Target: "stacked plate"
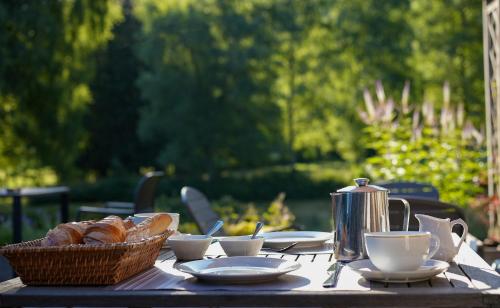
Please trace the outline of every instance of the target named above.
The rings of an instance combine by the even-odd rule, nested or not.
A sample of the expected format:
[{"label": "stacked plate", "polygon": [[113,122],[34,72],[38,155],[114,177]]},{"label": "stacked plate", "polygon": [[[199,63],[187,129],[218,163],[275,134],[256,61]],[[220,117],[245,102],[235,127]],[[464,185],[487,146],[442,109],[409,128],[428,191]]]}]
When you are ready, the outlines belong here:
[{"label": "stacked plate", "polygon": [[325,242],[332,239],[333,235],[332,233],[312,231],[285,231],[283,232],[271,232],[261,234],[265,238],[264,245],[265,248],[277,249],[281,249],[296,243],[295,248],[312,248],[319,247],[325,244]]}]

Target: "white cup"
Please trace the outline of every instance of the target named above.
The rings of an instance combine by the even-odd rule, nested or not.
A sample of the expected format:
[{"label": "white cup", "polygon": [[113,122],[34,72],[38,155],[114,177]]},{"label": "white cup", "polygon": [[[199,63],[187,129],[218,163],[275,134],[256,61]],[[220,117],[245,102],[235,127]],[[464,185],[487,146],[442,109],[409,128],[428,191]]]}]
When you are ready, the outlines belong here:
[{"label": "white cup", "polygon": [[262,247],[265,239],[261,236],[256,236],[256,239],[251,239],[251,236],[234,236],[230,237],[220,238],[219,242],[227,256],[256,256],[259,252]]},{"label": "white cup", "polygon": [[204,235],[176,235],[170,237],[167,239],[168,243],[174,252],[178,260],[194,260],[203,259],[204,255],[211,243],[213,239],[212,237],[207,237]]},{"label": "white cup", "polygon": [[149,217],[153,216],[156,214],[168,214],[172,218],[172,222],[170,224],[167,228],[167,229],[175,231],[177,231],[179,223],[180,217],[181,216],[177,213],[167,213],[158,212],[154,213],[138,213],[131,217],[132,220],[136,225],[143,221]]},{"label": "white cup", "polygon": [[[392,232],[373,232],[364,234],[366,247],[368,255],[371,261],[377,268],[383,272],[389,272],[412,271],[416,270],[421,266],[437,252],[439,248],[439,238],[428,232],[408,231],[394,231]],[[431,238],[433,243],[431,244]]]}]

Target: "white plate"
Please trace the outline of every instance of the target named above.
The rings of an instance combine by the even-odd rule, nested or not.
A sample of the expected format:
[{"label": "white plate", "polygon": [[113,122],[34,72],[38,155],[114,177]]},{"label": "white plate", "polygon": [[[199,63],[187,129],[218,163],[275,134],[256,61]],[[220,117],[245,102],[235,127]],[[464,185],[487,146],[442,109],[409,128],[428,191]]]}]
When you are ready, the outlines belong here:
[{"label": "white plate", "polygon": [[294,248],[306,248],[322,246],[326,241],[333,238],[333,233],[322,232],[312,231],[284,231],[282,232],[271,232],[260,234],[265,238],[264,247],[269,248],[279,249],[288,246],[295,242],[299,243]]},{"label": "white plate", "polygon": [[362,260],[354,261],[348,264],[351,269],[358,273],[366,279],[383,282],[402,283],[414,282],[427,280],[447,270],[450,265],[446,262],[432,259],[427,261],[418,269],[414,271],[410,271],[387,273],[381,271],[373,265],[369,259]]},{"label": "white plate", "polygon": [[254,283],[267,281],[275,279],[282,275],[300,268],[300,263],[275,258],[253,257],[247,257],[239,256],[237,257],[232,257],[192,261],[176,265],[175,268],[180,271],[190,274],[200,279],[209,281],[227,283]]}]

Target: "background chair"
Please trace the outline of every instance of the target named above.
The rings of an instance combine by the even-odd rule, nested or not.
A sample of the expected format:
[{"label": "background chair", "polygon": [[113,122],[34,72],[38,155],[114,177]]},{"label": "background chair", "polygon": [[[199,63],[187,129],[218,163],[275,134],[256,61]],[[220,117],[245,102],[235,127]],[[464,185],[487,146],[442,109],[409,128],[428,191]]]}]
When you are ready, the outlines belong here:
[{"label": "background chair", "polygon": [[[410,206],[410,215],[409,230],[417,231],[419,228],[419,224],[414,215],[417,214],[424,214],[440,218],[450,218],[450,220],[454,220],[460,218],[466,221],[466,219],[463,210],[459,207],[455,205],[438,201],[439,200],[423,199],[405,196],[401,196],[409,202]],[[394,200],[389,200],[390,205],[389,210],[391,230],[402,230],[403,214],[403,208],[400,201]],[[459,234],[463,234],[463,230],[460,230]]]},{"label": "background chair", "polygon": [[405,198],[409,198],[409,197],[422,199],[426,199],[439,200],[439,192],[435,187],[430,184],[423,183],[409,182],[380,182],[375,185],[381,186],[390,190],[390,195]]},{"label": "background chair", "polygon": [[[183,187],[181,190],[181,200],[187,207],[190,213],[194,219],[197,225],[199,230],[204,234],[206,234],[216,221],[221,219],[212,209],[210,203],[204,194],[196,189],[191,187]],[[225,232],[222,229],[216,233],[215,236],[226,236]]]},{"label": "background chair", "polygon": [[[186,186],[181,189],[181,199],[183,203],[187,206],[190,213],[194,219],[200,231],[204,234],[210,229],[217,220],[220,220],[220,217],[215,213],[211,207],[210,203],[204,194],[195,188]],[[283,228],[273,229],[267,231],[281,231],[291,229],[298,230],[302,230],[302,226],[293,224],[294,225],[287,226]],[[225,232],[221,229],[221,230],[214,235],[218,236],[226,236]]]},{"label": "background chair", "polygon": [[154,212],[154,206],[155,194],[158,182],[165,173],[158,171],[146,173],[139,181],[134,192],[134,202],[115,202],[117,201],[106,202],[104,207],[81,206],[78,211],[77,216],[77,220],[80,220],[83,213],[89,213],[107,215],[117,215],[119,216],[132,215],[136,213],[150,212]]}]

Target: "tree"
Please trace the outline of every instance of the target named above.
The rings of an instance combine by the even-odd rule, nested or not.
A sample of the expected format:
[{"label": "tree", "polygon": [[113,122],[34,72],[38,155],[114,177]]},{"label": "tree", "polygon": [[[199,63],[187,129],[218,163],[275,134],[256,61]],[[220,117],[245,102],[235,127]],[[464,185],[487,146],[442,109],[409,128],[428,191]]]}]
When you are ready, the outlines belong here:
[{"label": "tree", "polygon": [[138,53],[147,66],[140,76],[139,85],[147,104],[141,111],[139,126],[140,137],[146,142],[155,142],[160,145],[157,161],[164,165],[173,164],[179,174],[200,174],[205,172],[214,176],[223,168],[255,166],[270,161],[272,152],[280,148],[279,127],[279,110],[271,99],[269,86],[272,82],[272,72],[268,67],[272,41],[269,33],[264,31],[261,7],[257,2],[220,1],[187,1],[166,4],[161,1],[148,1],[138,8],[138,15],[144,24],[143,37],[144,43],[139,46]]},{"label": "tree", "polygon": [[74,161],[84,145],[84,132],[81,120],[91,97],[88,84],[93,72],[92,53],[110,39],[112,26],[120,17],[120,10],[116,2],[84,0],[66,1],[40,0],[42,1],[1,1],[0,6],[0,23],[3,30],[0,33],[0,54],[2,58],[0,65],[0,128],[3,133],[0,139],[0,160],[2,164],[2,173],[0,179],[5,182],[7,178],[26,175],[32,170],[43,167],[48,167],[64,178],[75,172]]},{"label": "tree", "polygon": [[274,97],[282,109],[283,133],[287,141],[288,151],[288,159],[293,169],[297,159],[297,151],[304,151],[308,150],[300,142],[300,138],[304,132],[304,127],[300,124],[304,120],[311,124],[310,118],[304,119],[304,110],[309,111],[308,105],[318,106],[313,100],[318,99],[311,90],[311,72],[322,74],[317,61],[312,60],[311,54],[322,50],[320,46],[315,45],[308,39],[315,31],[321,17],[322,10],[328,8],[324,1],[301,1],[287,0],[283,1],[276,1],[271,4],[269,10],[271,14],[268,22],[269,32],[273,34],[273,38],[276,43],[273,58],[274,69],[278,77],[273,87]]},{"label": "tree", "polygon": [[93,95],[93,99],[86,114],[85,127],[88,134],[88,144],[79,160],[80,167],[96,171],[99,176],[106,176],[110,170],[118,168],[130,171],[137,171],[139,167],[152,165],[151,156],[147,149],[140,141],[137,134],[139,111],[143,104],[136,81],[143,65],[136,56],[134,49],[140,43],[137,39],[141,25],[132,12],[132,1],[123,1],[123,9],[124,20],[113,27],[113,38],[104,49],[97,52],[96,57],[96,73],[90,86]]},{"label": "tree", "polygon": [[411,2],[407,19],[413,29],[414,37],[412,44],[412,54],[407,63],[415,69],[414,83],[416,90],[425,94],[425,99],[430,101],[441,102],[441,89],[443,81],[448,80],[453,91],[455,101],[466,103],[465,108],[474,123],[478,125],[484,121],[484,87],[483,76],[482,23],[481,2],[471,0],[427,1],[420,0]]},{"label": "tree", "polygon": [[297,155],[306,160],[329,159],[343,159],[353,161],[361,156],[362,149],[359,140],[362,125],[359,121],[356,112],[357,103],[361,98],[361,87],[381,75],[387,78],[390,88],[399,88],[412,72],[404,60],[410,55],[411,30],[408,25],[404,13],[409,7],[408,1],[320,1],[292,1],[272,1],[273,14],[270,28],[279,44],[274,56],[278,78],[274,88],[275,97],[282,109],[285,136],[287,137],[292,158]]}]

